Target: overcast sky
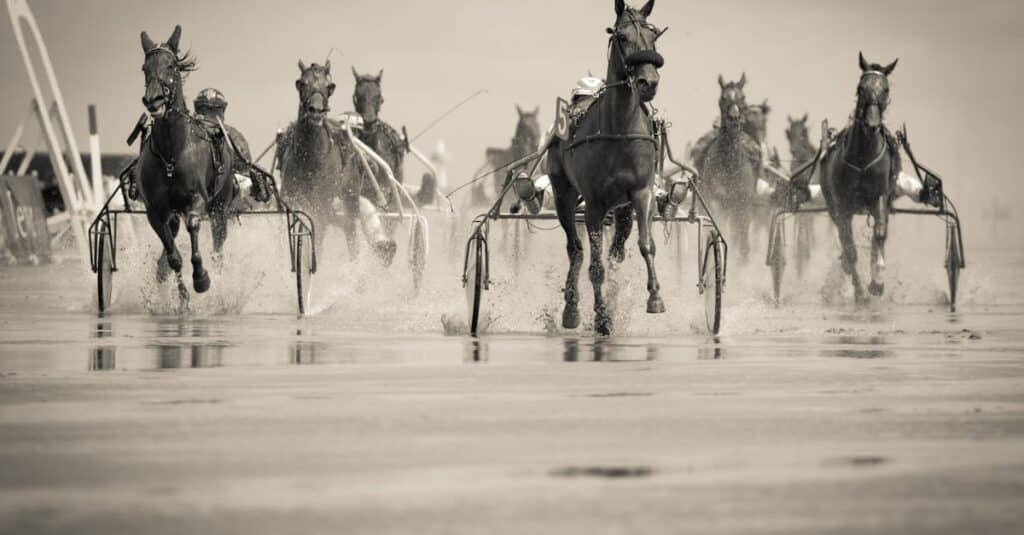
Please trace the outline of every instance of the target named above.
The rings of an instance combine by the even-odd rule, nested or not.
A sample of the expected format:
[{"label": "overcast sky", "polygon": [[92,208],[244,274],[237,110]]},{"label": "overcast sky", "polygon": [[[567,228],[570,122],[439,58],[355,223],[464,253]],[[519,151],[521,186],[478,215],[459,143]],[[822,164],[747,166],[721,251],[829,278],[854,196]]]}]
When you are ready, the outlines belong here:
[{"label": "overcast sky", "polygon": [[[415,134],[451,105],[480,89],[488,90],[416,143],[428,151],[443,137],[454,159],[451,182],[463,182],[480,165],[485,147],[507,145],[515,127],[515,103],[529,109],[540,105],[544,122],[550,122],[555,96],[565,95],[575,79],[589,70],[604,75],[607,28],[614,20],[613,0],[317,0],[269,1],[29,0],[52,56],[79,140],[87,136],[86,105],[97,104],[104,151],[124,151],[124,138],[140,112],[143,87],[139,30],[147,30],[156,41],[167,39],[176,22],[183,26],[182,42],[198,56],[200,69],[189,77],[185,88],[189,98],[208,85],[221,89],[229,98],[228,118],[259,150],[272,140],[275,130],[296,118],[296,60],[321,62],[333,46],[332,63],[338,90],[331,104],[335,112],[351,108],[351,66],[366,72],[384,69],[384,119]],[[946,176],[947,190],[965,206],[987,213],[995,197],[1016,198],[1021,191],[1022,93],[1021,54],[1024,50],[1024,4],[1018,0],[977,1],[925,0],[839,0],[705,1],[659,0],[650,21],[672,29],[658,42],[666,61],[656,105],[673,124],[672,139],[677,151],[708,128],[717,113],[718,73],[733,80],[746,71],[748,102],[768,99],[773,108],[768,140],[789,154],[783,134],[785,115],[809,113],[814,124],[827,117],[834,125],[844,124],[853,106],[859,49],[869,60],[884,63],[901,58],[892,80],[892,105],[886,119],[894,127],[906,121],[917,156]],[[0,24],[0,141],[5,145],[32,97],[10,24]]]}]

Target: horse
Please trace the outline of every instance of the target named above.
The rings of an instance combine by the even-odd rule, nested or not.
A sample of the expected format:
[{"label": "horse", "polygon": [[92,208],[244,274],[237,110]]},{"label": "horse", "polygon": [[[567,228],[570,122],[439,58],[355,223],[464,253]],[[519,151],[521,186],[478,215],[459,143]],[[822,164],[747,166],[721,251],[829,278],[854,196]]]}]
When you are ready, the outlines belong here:
[{"label": "horse", "polygon": [[202,216],[210,216],[214,251],[219,254],[227,238],[228,209],[237,195],[237,187],[232,175],[235,155],[226,144],[215,144],[211,134],[188,112],[183,91],[183,78],[195,68],[195,58],[179,50],[181,28],[178,24],[167,42],[156,44],[144,30],[140,36],[145,59],[143,65],[145,92],[142,101],[152,119],[152,125],[141,149],[134,178],[146,210],[147,219],[163,245],[163,251],[158,262],[157,276],[160,281],[166,278],[168,268],[177,274],[182,297],[187,298],[187,291],[181,281],[182,259],[174,242],[183,216],[190,237],[193,287],[198,294],[210,289],[211,281],[199,251],[199,234]]},{"label": "horse", "polygon": [[[808,126],[808,115],[804,114],[801,119],[794,119],[787,115],[788,124],[785,132],[790,148],[790,173],[795,173],[803,166],[812,160],[817,155],[817,149],[810,140]],[[798,243],[797,252],[797,274],[802,277],[804,269],[809,259],[816,240],[814,230],[814,214],[796,214],[795,219],[796,238]],[[808,183],[816,180],[817,176],[808,178]]]},{"label": "horse", "polygon": [[616,19],[613,28],[609,27],[607,85],[564,142],[556,137],[551,143],[547,161],[558,218],[566,236],[569,267],[564,292],[563,327],[570,329],[578,327],[578,277],[583,259],[583,248],[576,229],[576,211],[581,199],[585,202],[584,216],[590,245],[590,278],[594,292],[594,331],[600,335],[610,335],[613,327],[602,291],[605,275],[603,256],[604,221],[608,213],[614,210],[615,231],[609,255],[613,262],[623,262],[625,255],[625,243],[632,230],[634,213],[638,221],[639,249],[647,267],[648,313],[663,313],[665,309],[655,269],[655,244],[651,234],[654,200],[653,188],[657,155],[657,144],[652,117],[646,106],[656,96],[664,59],[656,49],[656,41],[665,33],[647,21],[656,1],[648,0],[639,10],[625,5],[624,0],[615,0]]},{"label": "horse", "polygon": [[[777,183],[778,178],[767,173],[765,167],[771,165],[780,167],[777,150],[767,148],[767,124],[771,109],[766,98],[762,103],[748,105],[744,113],[744,124],[743,129],[757,144],[761,165],[761,172],[758,178],[769,184]],[[755,203],[750,206],[751,213],[752,231],[757,235],[767,235],[773,213],[773,205],[766,203]]]},{"label": "horse", "polygon": [[867,212],[873,219],[870,295],[881,296],[884,292],[883,274],[885,265],[884,254],[890,209],[894,196],[894,183],[901,169],[901,163],[897,142],[884,124],[884,113],[889,103],[889,75],[894,71],[898,60],[884,66],[876,63],[869,63],[859,54],[860,77],[856,92],[857,101],[851,125],[838,134],[836,140],[823,157],[821,172],[821,186],[827,209],[836,227],[842,250],[841,261],[844,270],[851,278],[856,302],[863,303],[866,299],[857,267],[857,252],[853,236],[852,219],[854,215]]},{"label": "horse", "polygon": [[[355,109],[363,119],[362,127],[354,130],[359,139],[381,156],[392,170],[395,178],[399,183],[404,183],[404,158],[407,151],[405,138],[392,126],[380,119],[380,110],[384,101],[381,86],[383,70],[379,71],[378,75],[360,75],[353,66],[352,71],[355,81],[355,86],[352,98]],[[389,204],[401,201],[401,199],[389,199]],[[390,192],[392,188],[382,187],[385,192]],[[363,173],[362,166],[358,172]],[[364,181],[370,178],[364,177]]]},{"label": "horse", "polygon": [[331,76],[329,59],[322,65],[315,63],[307,66],[300,60],[298,64],[300,75],[295,84],[299,97],[298,117],[279,137],[276,157],[282,178],[283,194],[287,200],[308,211],[319,231],[316,235],[319,247],[322,241],[327,223],[337,220],[333,203],[335,196],[340,197],[345,214],[340,220],[349,250],[354,258],[359,252],[359,240],[357,234],[357,219],[362,222],[364,231],[377,254],[386,257],[394,255],[395,242],[383,234],[371,202],[360,199],[364,184],[352,161],[354,150],[341,124],[328,118],[329,100],[336,88]]},{"label": "horse", "polygon": [[[502,169],[502,171],[493,173],[494,179],[493,183],[495,195],[499,195],[502,191],[508,176],[514,176],[519,169],[504,169],[505,165],[523,158],[537,151],[542,135],[539,119],[540,108],[536,107],[533,111],[524,111],[517,103],[516,108],[518,118],[515,132],[510,144],[507,148],[488,147],[485,153],[486,164],[483,169]],[[474,205],[480,205],[488,202],[482,187],[474,188]]]},{"label": "horse", "polygon": [[721,93],[719,101],[720,125],[717,135],[708,147],[698,169],[709,185],[711,198],[725,213],[730,222],[729,226],[734,239],[738,242],[742,261],[748,259],[750,251],[749,233],[752,205],[756,192],[756,183],[761,174],[762,162],[762,153],[757,141],[745,132],[745,113],[747,106],[743,89],[747,80],[743,73],[739,81],[726,83],[721,74],[718,78]]}]

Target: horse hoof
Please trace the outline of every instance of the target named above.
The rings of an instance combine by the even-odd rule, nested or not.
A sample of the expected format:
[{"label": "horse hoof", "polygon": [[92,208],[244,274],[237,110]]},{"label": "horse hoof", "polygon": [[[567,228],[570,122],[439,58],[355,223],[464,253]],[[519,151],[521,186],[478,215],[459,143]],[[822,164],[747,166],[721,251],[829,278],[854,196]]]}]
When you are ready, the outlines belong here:
[{"label": "horse hoof", "polygon": [[181,271],[182,267],[182,260],[179,254],[172,256],[168,256],[166,257],[169,268],[176,273]]},{"label": "horse hoof", "polygon": [[567,306],[563,311],[562,326],[566,329],[575,329],[579,326],[580,320],[578,310],[574,307]]},{"label": "horse hoof", "polygon": [[647,306],[647,313],[652,314],[658,314],[665,313],[666,309],[663,300],[659,297],[653,297],[648,300]]},{"label": "horse hoof", "polygon": [[610,259],[616,262],[621,263],[625,260],[625,251],[624,247],[613,245],[609,251],[609,255]]},{"label": "horse hoof", "polygon": [[211,280],[207,272],[204,271],[193,274],[193,280],[194,290],[198,293],[204,293],[209,289],[211,284]]},{"label": "horse hoof", "polygon": [[884,283],[879,283],[872,281],[869,285],[868,291],[872,296],[879,297],[883,295],[884,291]]},{"label": "horse hoof", "polygon": [[386,267],[390,266],[393,260],[397,250],[397,246],[395,240],[383,240],[374,244],[374,250],[376,255],[384,265]]},{"label": "horse hoof", "polygon": [[610,336],[612,331],[612,323],[610,318],[604,313],[598,313],[595,319],[594,328],[596,334],[600,336]]}]

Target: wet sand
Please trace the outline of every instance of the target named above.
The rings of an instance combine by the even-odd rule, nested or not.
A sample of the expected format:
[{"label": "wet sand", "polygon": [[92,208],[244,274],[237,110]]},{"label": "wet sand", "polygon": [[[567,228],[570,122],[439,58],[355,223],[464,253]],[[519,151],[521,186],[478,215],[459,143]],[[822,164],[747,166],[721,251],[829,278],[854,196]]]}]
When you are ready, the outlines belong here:
[{"label": "wet sand", "polygon": [[762,358],[563,363],[371,364],[146,371],[6,373],[0,380],[0,522],[6,532],[347,532],[581,532],[820,533],[824,532],[1011,533],[1024,525],[1024,369],[1019,352],[992,352],[968,358],[907,354],[889,359],[825,358],[793,360]]},{"label": "wet sand", "polygon": [[[1014,533],[1024,528],[1024,302],[1015,277],[1021,258],[973,266],[960,311],[950,314],[930,295],[942,293],[930,279],[895,275],[925,289],[894,285],[892,299],[863,308],[799,297],[778,308],[766,304],[764,274],[731,279],[725,333],[715,340],[695,329],[701,310],[675,305],[665,318],[622,313],[622,335],[605,340],[546,328],[540,312],[558,305],[544,284],[529,299],[496,301],[493,310],[521,312],[496,319],[499,331],[474,340],[453,327],[444,335],[441,317],[458,308],[462,290],[443,277],[436,280],[446,293],[374,302],[372,294],[349,295],[311,317],[234,311],[177,315],[126,305],[109,318],[96,318],[79,265],[5,269],[0,280],[0,533],[291,533],[736,533]],[[624,287],[619,298],[632,307],[643,300],[642,284]]]}]

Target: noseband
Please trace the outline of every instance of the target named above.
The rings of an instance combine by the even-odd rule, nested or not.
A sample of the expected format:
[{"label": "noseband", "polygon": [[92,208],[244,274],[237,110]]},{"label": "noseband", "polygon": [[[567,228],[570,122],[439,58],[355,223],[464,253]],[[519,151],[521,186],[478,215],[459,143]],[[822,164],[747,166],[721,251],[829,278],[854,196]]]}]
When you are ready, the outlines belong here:
[{"label": "noseband", "polygon": [[[332,88],[334,84],[330,74],[325,72],[324,74],[327,84],[324,88],[311,89],[307,89],[308,93],[302,96],[301,102],[303,115],[307,113],[308,103],[312,96],[318,95],[322,96],[325,108],[321,111],[326,114],[326,113],[330,112],[329,99],[333,92]],[[309,87],[308,85],[304,85],[304,87]]]}]

